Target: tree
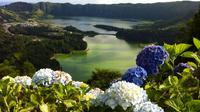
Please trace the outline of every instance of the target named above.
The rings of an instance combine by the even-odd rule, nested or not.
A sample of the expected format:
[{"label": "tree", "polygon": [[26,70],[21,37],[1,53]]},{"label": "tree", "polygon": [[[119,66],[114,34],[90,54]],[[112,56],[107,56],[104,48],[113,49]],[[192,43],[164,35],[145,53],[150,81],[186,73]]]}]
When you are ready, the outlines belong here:
[{"label": "tree", "polygon": [[97,69],[91,73],[94,74],[91,76],[93,77],[86,82],[92,87],[96,87],[100,88],[104,90],[108,88],[109,87],[111,82],[116,79],[120,78],[122,74],[118,71],[115,71],[107,69]]},{"label": "tree", "polygon": [[193,37],[200,38],[200,7],[198,11],[189,21],[188,20],[187,27],[185,29],[186,34],[190,37]]}]

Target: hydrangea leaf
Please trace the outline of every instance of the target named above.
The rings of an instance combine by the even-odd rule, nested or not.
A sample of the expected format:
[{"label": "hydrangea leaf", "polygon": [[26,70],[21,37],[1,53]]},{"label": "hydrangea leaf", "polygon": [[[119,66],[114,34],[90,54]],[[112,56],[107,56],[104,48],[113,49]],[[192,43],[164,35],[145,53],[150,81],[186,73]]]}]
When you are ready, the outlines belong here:
[{"label": "hydrangea leaf", "polygon": [[170,85],[178,85],[179,81],[177,77],[175,76],[169,76],[168,79]]},{"label": "hydrangea leaf", "polygon": [[180,43],[182,44],[177,44],[174,49],[175,49],[175,53],[177,57],[179,55],[191,47],[193,45],[188,44]]},{"label": "hydrangea leaf", "polygon": [[199,50],[200,48],[200,40],[196,39],[198,38],[193,38],[193,42],[197,49]]},{"label": "hydrangea leaf", "polygon": [[31,102],[37,105],[38,103],[39,105],[38,99],[37,101],[37,96],[33,94],[31,94],[30,97]]},{"label": "hydrangea leaf", "polygon": [[28,106],[30,107],[26,107],[20,110],[19,112],[29,112],[33,110],[34,108],[34,106]]},{"label": "hydrangea leaf", "polygon": [[165,104],[171,107],[178,112],[182,112],[183,107],[184,109],[184,104],[181,100],[180,98],[172,98],[172,99],[165,101]]},{"label": "hydrangea leaf", "polygon": [[190,58],[194,58],[193,55],[196,54],[190,51],[187,51],[185,52],[182,54],[181,53],[181,57]]},{"label": "hydrangea leaf", "polygon": [[200,100],[192,100],[192,101],[187,103],[186,105],[187,105],[189,111],[192,112],[200,112],[200,107],[199,109],[200,105]]},{"label": "hydrangea leaf", "polygon": [[69,108],[73,107],[76,103],[76,101],[74,100],[65,100],[64,102],[65,106]]},{"label": "hydrangea leaf", "polygon": [[43,112],[49,112],[48,107],[48,105],[46,104],[41,104],[40,106],[39,104],[40,111]]}]

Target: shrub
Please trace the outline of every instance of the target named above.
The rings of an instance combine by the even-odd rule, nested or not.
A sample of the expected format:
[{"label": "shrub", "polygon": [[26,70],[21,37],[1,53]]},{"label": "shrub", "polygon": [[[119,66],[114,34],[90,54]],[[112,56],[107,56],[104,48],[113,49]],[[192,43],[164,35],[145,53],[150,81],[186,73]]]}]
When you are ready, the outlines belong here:
[{"label": "shrub", "polygon": [[103,90],[104,90],[110,86],[111,81],[115,80],[116,79],[121,77],[121,73],[119,71],[115,71],[106,69],[96,69],[96,70],[92,72],[92,76],[91,79],[90,79],[86,82],[92,87],[97,87],[102,89]]}]

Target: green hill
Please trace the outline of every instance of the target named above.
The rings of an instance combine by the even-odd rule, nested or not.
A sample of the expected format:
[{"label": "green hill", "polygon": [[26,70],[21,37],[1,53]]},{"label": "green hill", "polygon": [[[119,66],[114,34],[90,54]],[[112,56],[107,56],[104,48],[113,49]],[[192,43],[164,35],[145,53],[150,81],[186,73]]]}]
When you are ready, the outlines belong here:
[{"label": "green hill", "polygon": [[25,14],[29,14],[39,9],[43,11],[46,16],[50,15],[58,18],[70,16],[79,16],[100,17],[112,18],[127,19],[136,19],[157,20],[178,20],[187,19],[189,18],[198,10],[199,2],[181,1],[183,2],[170,2],[164,3],[144,4],[123,4],[103,5],[92,4],[82,5],[75,5],[67,3],[57,3],[41,2],[36,4],[32,4],[20,2],[13,3],[9,5],[6,5],[5,8],[16,12]]}]

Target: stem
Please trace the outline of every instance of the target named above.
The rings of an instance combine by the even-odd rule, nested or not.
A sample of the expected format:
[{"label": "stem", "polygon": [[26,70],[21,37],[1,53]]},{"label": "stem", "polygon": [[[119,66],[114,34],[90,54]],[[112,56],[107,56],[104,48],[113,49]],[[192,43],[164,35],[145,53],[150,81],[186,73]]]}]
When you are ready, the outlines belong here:
[{"label": "stem", "polygon": [[10,110],[8,104],[6,100],[7,100],[7,97],[2,98],[4,99],[4,102],[7,108],[7,111],[10,112]]}]

